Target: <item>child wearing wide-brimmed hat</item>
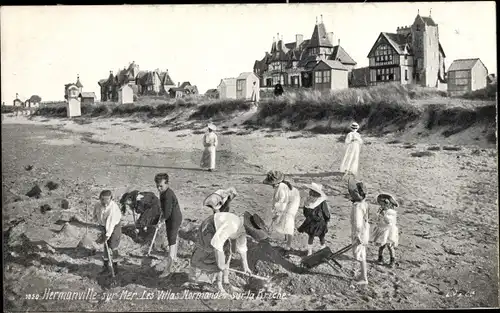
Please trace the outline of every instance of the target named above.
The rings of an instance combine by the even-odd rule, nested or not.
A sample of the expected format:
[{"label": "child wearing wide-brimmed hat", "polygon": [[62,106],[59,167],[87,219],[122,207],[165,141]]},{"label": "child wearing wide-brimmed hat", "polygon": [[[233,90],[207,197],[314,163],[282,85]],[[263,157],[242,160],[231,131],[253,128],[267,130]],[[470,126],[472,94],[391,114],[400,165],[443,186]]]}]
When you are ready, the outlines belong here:
[{"label": "child wearing wide-brimmed hat", "polygon": [[377,202],[380,206],[378,213],[378,221],[374,229],[373,236],[373,241],[380,246],[378,253],[378,262],[382,264],[383,262],[383,252],[386,247],[388,248],[390,256],[390,261],[389,266],[393,268],[395,261],[395,253],[394,248],[398,246],[399,241],[399,237],[397,223],[397,213],[395,208],[399,206],[397,202],[392,195],[384,193],[377,195]]},{"label": "child wearing wide-brimmed hat", "polygon": [[362,138],[358,132],[359,124],[355,122],[353,122],[350,127],[351,131],[347,135],[345,139],[345,143],[347,147],[340,168],[340,172],[345,173],[346,177],[349,174],[357,175],[359,163],[359,157],[361,146],[363,142]]},{"label": "child wearing wide-brimmed hat", "polygon": [[230,203],[238,194],[234,187],[229,187],[231,188],[217,190],[211,194],[204,200],[203,205],[212,209],[214,213],[219,212],[229,212],[230,206],[229,208]]},{"label": "child wearing wide-brimmed hat", "polygon": [[309,189],[309,196],[304,204],[303,213],[306,219],[298,229],[298,233],[305,233],[309,235],[308,242],[308,248],[307,255],[311,255],[314,237],[319,237],[321,246],[321,248],[325,248],[325,236],[328,231],[328,223],[330,219],[330,214],[327,202],[327,197],[323,191],[323,185],[312,182],[310,185],[306,184],[305,187]]},{"label": "child wearing wide-brimmed hat", "polygon": [[290,182],[286,181],[283,172],[273,170],[268,172],[263,182],[265,184],[272,186],[274,189],[273,204],[272,208],[273,216],[271,227],[278,232],[285,235],[285,242],[286,240],[285,250],[289,251],[291,248],[295,227],[295,217],[300,206],[300,193],[297,188],[293,187]]},{"label": "child wearing wide-brimmed hat", "polygon": [[366,252],[366,248],[369,242],[369,236],[370,228],[368,212],[368,205],[365,200],[366,196],[366,188],[362,182],[356,182],[354,175],[349,175],[348,182],[348,191],[352,202],[351,219],[351,235],[353,254],[355,259],[360,263],[361,273],[355,278],[357,284],[368,284],[367,273]]}]

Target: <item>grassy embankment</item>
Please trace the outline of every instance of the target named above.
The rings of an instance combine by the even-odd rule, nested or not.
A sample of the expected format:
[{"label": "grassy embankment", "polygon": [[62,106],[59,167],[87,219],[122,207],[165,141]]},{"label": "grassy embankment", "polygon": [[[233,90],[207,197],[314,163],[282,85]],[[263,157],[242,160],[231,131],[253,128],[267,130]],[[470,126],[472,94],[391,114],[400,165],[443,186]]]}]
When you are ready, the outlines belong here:
[{"label": "grassy embankment", "polygon": [[[264,127],[283,128],[291,130],[307,130],[317,133],[343,133],[351,121],[355,120],[362,125],[363,131],[375,134],[404,130],[409,124],[423,120],[428,130],[438,127],[446,127],[443,136],[449,136],[477,124],[492,125],[491,130],[487,135],[490,142],[495,142],[496,108],[496,85],[491,85],[486,88],[455,98],[447,98],[445,92],[414,86],[404,86],[397,84],[387,84],[379,86],[366,88],[354,88],[325,94],[309,90],[288,92],[280,97],[263,99],[259,104],[259,109],[254,116],[244,123],[251,127]],[[249,111],[252,106],[251,103],[241,100],[211,100],[203,98],[167,99],[160,97],[140,97],[134,104],[122,105],[103,103],[82,106],[82,117],[122,117],[137,115],[147,118],[163,117],[180,110],[189,110],[188,120],[223,119],[234,113]],[[66,107],[61,104],[53,103],[36,110],[35,115],[41,116],[66,117]]]}]

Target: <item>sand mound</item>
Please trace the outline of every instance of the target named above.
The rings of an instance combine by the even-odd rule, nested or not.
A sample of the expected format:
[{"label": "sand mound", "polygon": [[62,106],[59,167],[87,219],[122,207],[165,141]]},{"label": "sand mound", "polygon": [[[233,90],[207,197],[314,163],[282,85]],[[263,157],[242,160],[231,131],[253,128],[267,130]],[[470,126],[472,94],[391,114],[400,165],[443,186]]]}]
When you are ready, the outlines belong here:
[{"label": "sand mound", "polygon": [[91,235],[87,233],[80,241],[77,245],[77,248],[81,249],[96,250],[97,250],[97,245],[93,239],[92,241]]},{"label": "sand mound", "polygon": [[77,228],[69,223],[70,222],[66,222],[58,233],[66,237],[77,237],[79,232]]}]

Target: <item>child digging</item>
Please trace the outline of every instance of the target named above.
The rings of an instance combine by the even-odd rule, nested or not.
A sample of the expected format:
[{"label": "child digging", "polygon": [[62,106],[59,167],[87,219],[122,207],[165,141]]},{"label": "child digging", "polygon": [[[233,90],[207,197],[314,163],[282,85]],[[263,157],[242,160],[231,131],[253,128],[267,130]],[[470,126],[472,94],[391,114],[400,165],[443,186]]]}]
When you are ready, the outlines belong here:
[{"label": "child digging", "polygon": [[312,250],[314,237],[319,237],[322,250],[325,246],[325,236],[328,231],[327,225],[330,218],[330,214],[326,200],[328,199],[322,189],[322,185],[313,182],[311,185],[305,185],[305,187],[309,189],[309,196],[306,201],[303,209],[303,213],[306,219],[298,229],[298,233],[305,233],[309,235],[308,242],[308,247],[307,254],[308,256],[312,254]]},{"label": "child digging", "polygon": [[378,253],[378,263],[383,264],[383,252],[386,246],[389,249],[390,261],[389,266],[393,268],[395,261],[395,253],[394,248],[398,246],[399,237],[397,223],[397,213],[394,208],[399,206],[398,204],[391,194],[379,194],[377,197],[377,202],[380,206],[378,213],[378,221],[373,234],[373,241],[380,246]]},{"label": "child digging", "polygon": [[[112,194],[110,190],[103,190],[99,195],[100,202],[97,203],[94,208],[94,218],[99,224],[101,226],[102,232],[97,242],[102,243],[106,242],[109,248],[112,252],[113,266],[116,275],[117,271],[117,267],[119,259],[118,247],[120,242],[121,232],[121,220],[122,214],[119,206],[113,199]],[[104,263],[104,268],[101,275],[109,270],[109,265],[108,252],[104,244],[104,253],[103,257]]]},{"label": "child digging", "polygon": [[177,238],[180,226],[182,222],[183,218],[177,197],[174,192],[169,186],[169,176],[165,173],[160,173],[155,176],[154,180],[160,195],[160,203],[163,216],[163,220],[165,218],[166,232],[169,248],[169,253],[167,261],[168,263],[160,277],[169,276],[171,265],[177,261]]},{"label": "child digging", "polygon": [[355,182],[353,175],[349,175],[348,184],[348,190],[352,203],[353,203],[351,213],[351,235],[354,258],[360,263],[361,271],[360,275],[355,277],[355,284],[368,284],[367,274],[366,251],[366,247],[369,242],[369,236],[370,226],[368,218],[368,205],[365,200],[366,196],[366,190],[362,182]]}]

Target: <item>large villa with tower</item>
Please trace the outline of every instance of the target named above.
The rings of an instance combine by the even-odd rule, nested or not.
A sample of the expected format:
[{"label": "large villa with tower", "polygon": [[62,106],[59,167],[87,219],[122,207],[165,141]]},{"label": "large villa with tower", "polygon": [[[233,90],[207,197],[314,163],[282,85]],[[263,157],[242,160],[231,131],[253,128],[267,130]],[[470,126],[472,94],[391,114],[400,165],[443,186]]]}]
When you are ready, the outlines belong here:
[{"label": "large villa with tower", "polygon": [[445,55],[443,48],[439,40],[438,24],[434,22],[430,15],[427,17],[422,16],[418,13],[412,25],[403,27],[398,27],[396,33],[381,32],[375,42],[368,54],[369,62],[367,81],[369,85],[375,85],[388,82],[397,82],[403,84],[414,84],[429,87],[446,88],[445,84],[446,80]]},{"label": "large villa with tower", "polygon": [[321,16],[321,20],[316,19],[316,24],[310,39],[304,39],[302,34],[295,35],[295,42],[285,43],[282,36],[274,37],[270,52],[266,52],[264,57],[260,60],[255,61],[254,66],[254,72],[260,79],[260,87],[271,87],[279,83],[285,86],[298,87],[311,87],[317,89],[325,89],[323,88],[336,89],[347,88],[348,76],[351,70],[355,67],[356,63],[340,45],[340,39],[335,46],[334,43],[333,32],[327,32]]}]

